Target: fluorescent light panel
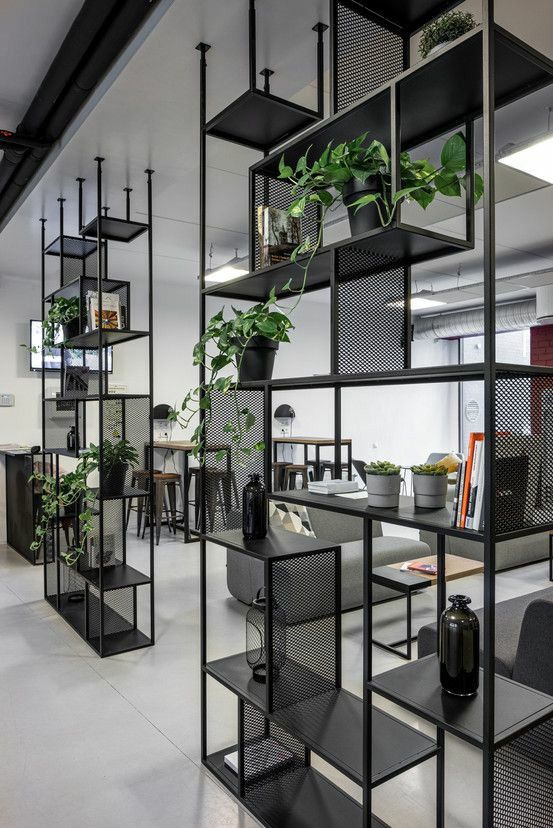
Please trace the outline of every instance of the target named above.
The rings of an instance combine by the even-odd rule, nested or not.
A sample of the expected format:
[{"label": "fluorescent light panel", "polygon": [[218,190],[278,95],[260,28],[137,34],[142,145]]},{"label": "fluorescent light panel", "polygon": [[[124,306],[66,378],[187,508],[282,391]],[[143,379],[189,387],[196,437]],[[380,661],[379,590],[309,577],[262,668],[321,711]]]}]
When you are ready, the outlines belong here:
[{"label": "fluorescent light panel", "polygon": [[[431,298],[415,295],[410,298],[410,306],[411,310],[421,310],[446,304],[446,302]],[[404,305],[404,299],[398,299],[388,303],[388,307],[395,307],[402,308]]]},{"label": "fluorescent light panel", "polygon": [[205,279],[206,282],[222,283],[234,280],[235,279],[248,273],[248,269],[240,268],[227,264],[211,272],[206,274]]},{"label": "fluorescent light panel", "polygon": [[546,182],[553,184],[553,133],[524,145],[515,146],[511,151],[507,151],[498,159],[500,163],[531,175]]}]

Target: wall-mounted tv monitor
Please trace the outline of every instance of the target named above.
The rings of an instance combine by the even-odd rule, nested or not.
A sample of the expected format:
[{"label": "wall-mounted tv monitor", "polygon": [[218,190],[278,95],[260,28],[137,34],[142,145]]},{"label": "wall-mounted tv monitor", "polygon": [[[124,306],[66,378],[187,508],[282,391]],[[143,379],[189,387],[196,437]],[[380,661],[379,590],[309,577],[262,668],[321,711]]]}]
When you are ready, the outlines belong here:
[{"label": "wall-mounted tv monitor", "polygon": [[[42,324],[40,320],[31,320],[30,325],[30,346],[38,349],[36,353],[32,351],[30,353],[30,369],[33,371],[41,371],[43,358],[45,370],[52,371],[59,371],[61,367],[61,348],[52,348],[50,352],[41,353],[42,335]],[[82,365],[87,367],[93,372],[98,370],[98,354],[96,349],[79,349],[74,352],[82,357]],[[113,371],[113,359],[112,346],[107,347],[107,368],[110,373]],[[79,365],[78,361],[72,358],[71,365]]]}]

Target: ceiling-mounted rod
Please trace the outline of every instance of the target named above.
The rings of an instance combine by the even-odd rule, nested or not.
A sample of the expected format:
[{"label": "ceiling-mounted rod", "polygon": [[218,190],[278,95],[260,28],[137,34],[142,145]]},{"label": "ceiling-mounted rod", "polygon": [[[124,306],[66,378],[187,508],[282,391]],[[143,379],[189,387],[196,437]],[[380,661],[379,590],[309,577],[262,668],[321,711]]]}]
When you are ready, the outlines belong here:
[{"label": "ceiling-mounted rod", "polygon": [[126,187],[125,186],[124,191],[126,194],[126,220],[130,222],[130,193],[132,192],[132,188]]},{"label": "ceiling-mounted rod", "polygon": [[59,204],[59,218],[60,240],[60,287],[62,287],[64,283],[64,203],[66,199],[60,196],[57,200]]},{"label": "ceiling-mounted rod", "polygon": [[274,71],[268,68],[264,68],[259,74],[264,78],[264,92],[268,95],[270,92],[270,78],[274,73]]},{"label": "ceiling-mounted rod", "polygon": [[317,111],[320,118],[324,118],[324,32],[329,28],[326,24],[319,22],[312,28],[317,34]]},{"label": "ceiling-mounted rod", "polygon": [[84,226],[83,215],[83,185],[86,179],[81,177],[75,178],[78,183],[78,224],[79,232],[80,234]]},{"label": "ceiling-mounted rod", "polygon": [[256,89],[256,21],[255,0],[249,0],[249,83],[251,91]]}]

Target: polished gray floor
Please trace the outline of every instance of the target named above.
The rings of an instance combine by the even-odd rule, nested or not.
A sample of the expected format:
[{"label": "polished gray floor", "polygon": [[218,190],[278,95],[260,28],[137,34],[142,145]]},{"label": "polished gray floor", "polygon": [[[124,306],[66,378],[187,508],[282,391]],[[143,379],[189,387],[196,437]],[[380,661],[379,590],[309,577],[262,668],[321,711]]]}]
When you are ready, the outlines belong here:
[{"label": "polished gray floor", "polygon": [[[199,765],[198,547],[165,536],[156,552],[156,602],[157,640],[156,647],[101,661],[42,599],[42,573],[6,547],[0,549],[0,826],[12,828],[42,826],[198,826],[238,826],[248,828],[256,824]],[[435,768],[433,759],[374,791],[374,811],[392,825],[425,828],[434,825]],[[226,592],[224,552],[213,546],[208,555],[209,658],[244,650],[244,611]],[[477,828],[479,824],[480,754],[452,737],[447,740],[448,785],[447,790],[447,828]],[[229,692],[209,681],[210,749],[225,747],[236,739],[236,700]],[[344,616],[344,687],[361,693],[361,615],[353,613]],[[499,599],[548,585],[545,563],[498,576]],[[375,619],[381,634],[393,636],[401,630],[404,608],[399,601],[375,609]],[[417,625],[434,616],[435,590],[416,596],[413,611]],[[129,561],[142,567],[146,554],[146,542],[129,541]],[[481,599],[481,577],[458,582],[478,606]],[[374,649],[376,673],[401,663],[396,657]],[[345,779],[338,780],[357,798],[360,790]],[[334,778],[340,776],[319,762],[320,768]],[[421,729],[433,730],[409,716]]]}]

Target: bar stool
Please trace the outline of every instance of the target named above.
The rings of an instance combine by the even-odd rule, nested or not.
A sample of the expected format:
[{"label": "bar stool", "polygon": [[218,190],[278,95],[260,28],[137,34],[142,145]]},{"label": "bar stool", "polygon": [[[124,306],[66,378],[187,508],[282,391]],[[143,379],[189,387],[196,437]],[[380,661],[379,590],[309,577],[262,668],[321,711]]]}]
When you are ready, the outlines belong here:
[{"label": "bar stool", "polygon": [[[210,532],[214,527],[216,513],[218,508],[220,509],[225,529],[227,525],[227,516],[232,508],[232,492],[238,509],[240,508],[240,504],[235,476],[233,472],[229,472],[225,469],[219,469],[212,467],[204,468],[206,487],[206,502]],[[188,479],[186,487],[186,509],[189,503],[194,503],[195,511],[195,529],[199,528],[200,504],[198,494],[200,467],[191,467],[188,472]],[[190,487],[193,479],[195,483],[194,501],[190,500]]]},{"label": "bar stool", "polygon": [[[140,537],[140,533],[142,526],[142,518],[147,497],[143,496],[137,498],[137,505],[133,506],[134,497],[129,498],[127,507],[126,526],[127,530],[131,511],[137,511],[137,537]],[[131,475],[131,488],[137,488],[147,491],[149,487],[149,482],[150,472],[146,469],[139,469],[133,468]],[[154,469],[154,475],[162,473],[158,469]]]},{"label": "bar stool", "polygon": [[[158,472],[154,474],[154,508],[153,512],[156,531],[156,545],[159,545],[163,515],[165,513],[169,529],[176,534],[176,487],[180,484],[181,478],[179,474],[175,473],[168,473]],[[142,533],[142,537],[144,538],[147,521],[145,519]],[[169,511],[166,505],[166,494],[169,502]]]},{"label": "bar stool", "polygon": [[288,464],[284,472],[284,483],[283,488],[284,490],[296,488],[296,480],[298,475],[301,475],[302,481],[302,488],[307,488],[309,467],[307,464]]},{"label": "bar stool", "polygon": [[291,464],[286,461],[276,461],[272,463],[273,477],[273,491],[281,491],[284,487],[284,476],[286,468]]},{"label": "bar stool", "polygon": [[[330,473],[331,479],[335,473],[335,465],[333,461],[322,460],[319,465],[319,470],[320,480],[324,480],[324,476],[327,471]],[[348,463],[342,461],[341,466],[341,476],[343,479],[345,471],[346,479],[349,472],[349,468]]]}]

